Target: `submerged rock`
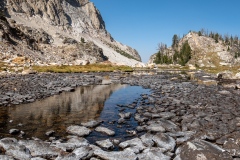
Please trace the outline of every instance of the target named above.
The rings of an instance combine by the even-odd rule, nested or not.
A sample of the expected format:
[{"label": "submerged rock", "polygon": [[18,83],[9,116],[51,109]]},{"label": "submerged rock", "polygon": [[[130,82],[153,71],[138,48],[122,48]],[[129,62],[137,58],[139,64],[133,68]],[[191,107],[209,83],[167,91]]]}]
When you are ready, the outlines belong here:
[{"label": "submerged rock", "polygon": [[131,112],[124,113],[122,112],[118,114],[120,115],[119,116],[123,119],[130,119],[132,114]]}]

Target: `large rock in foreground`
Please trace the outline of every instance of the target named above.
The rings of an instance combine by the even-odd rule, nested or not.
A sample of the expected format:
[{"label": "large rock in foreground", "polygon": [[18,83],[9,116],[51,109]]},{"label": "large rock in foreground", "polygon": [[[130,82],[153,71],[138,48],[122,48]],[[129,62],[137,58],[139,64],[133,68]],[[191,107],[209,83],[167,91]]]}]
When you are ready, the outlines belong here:
[{"label": "large rock in foreground", "polygon": [[232,160],[232,157],[224,150],[216,145],[213,144],[206,141],[200,140],[193,140],[195,141],[190,141],[178,148],[176,152],[177,156],[174,160],[208,160],[212,159],[221,160]]}]

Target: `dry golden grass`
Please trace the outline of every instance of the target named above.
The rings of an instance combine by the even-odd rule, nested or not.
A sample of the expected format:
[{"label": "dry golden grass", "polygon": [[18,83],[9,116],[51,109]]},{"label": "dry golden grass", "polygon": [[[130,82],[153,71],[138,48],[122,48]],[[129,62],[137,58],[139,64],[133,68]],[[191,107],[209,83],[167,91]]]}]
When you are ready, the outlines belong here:
[{"label": "dry golden grass", "polygon": [[219,67],[220,61],[221,61],[219,57],[216,52],[209,52],[206,54],[207,58],[208,56],[210,60],[212,64],[213,64],[217,67]]},{"label": "dry golden grass", "polygon": [[24,57],[17,57],[13,59],[12,62],[16,64],[24,64],[27,59]]},{"label": "dry golden grass", "polygon": [[216,67],[202,67],[198,68],[201,69],[205,71],[206,72],[216,74],[220,72],[229,71],[233,73],[234,74],[238,73],[239,71],[240,73],[240,66],[231,66],[233,67],[229,66],[220,66]]},{"label": "dry golden grass", "polygon": [[79,66],[64,66],[66,65],[60,66],[33,66],[33,69],[37,71],[38,72],[46,72],[63,73],[72,73],[89,72],[109,72],[118,71],[131,72],[134,70],[131,67],[127,66],[115,66],[107,64],[108,65],[100,64],[89,64],[91,65]]},{"label": "dry golden grass", "polygon": [[0,63],[0,71],[4,71],[5,63],[1,62]]}]

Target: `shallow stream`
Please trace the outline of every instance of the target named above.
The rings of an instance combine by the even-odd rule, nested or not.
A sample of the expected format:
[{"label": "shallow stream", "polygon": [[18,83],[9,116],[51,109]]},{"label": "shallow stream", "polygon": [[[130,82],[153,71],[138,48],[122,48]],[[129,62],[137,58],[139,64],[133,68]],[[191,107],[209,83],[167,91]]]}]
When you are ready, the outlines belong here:
[{"label": "shallow stream", "polygon": [[[150,89],[144,89],[139,86],[133,86],[118,84],[112,84],[108,85],[100,85],[84,86],[77,88],[75,92],[66,92],[41,100],[28,104],[24,104],[13,107],[0,107],[0,138],[13,136],[17,139],[18,135],[10,135],[8,130],[15,128],[20,130],[26,133],[23,139],[35,137],[46,141],[49,137],[44,134],[51,129],[55,131],[54,137],[61,138],[67,135],[66,132],[66,128],[71,125],[79,125],[83,122],[87,122],[93,120],[99,120],[104,122],[100,125],[115,131],[116,133],[115,138],[120,140],[122,138],[126,139],[129,136],[126,130],[135,130],[137,123],[134,119],[134,115],[128,120],[126,124],[120,125],[116,122],[119,118],[118,113],[123,108],[117,105],[126,105],[134,103],[138,105],[141,101],[141,94],[150,94]],[[87,138],[90,142],[94,142],[96,140],[106,139],[108,136],[93,131]],[[130,112],[135,113],[136,109],[131,109],[127,107],[124,107],[124,112]]]}]

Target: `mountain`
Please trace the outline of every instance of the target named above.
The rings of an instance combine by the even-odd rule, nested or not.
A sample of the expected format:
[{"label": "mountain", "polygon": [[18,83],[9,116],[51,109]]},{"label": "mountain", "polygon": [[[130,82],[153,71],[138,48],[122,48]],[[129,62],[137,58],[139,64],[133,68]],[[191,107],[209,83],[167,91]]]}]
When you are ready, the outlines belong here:
[{"label": "mountain", "polygon": [[[207,35],[203,35],[197,32],[189,32],[189,33],[179,40],[178,41],[175,48],[171,47],[162,49],[161,54],[167,56],[169,61],[173,63],[178,63],[178,62],[174,56],[181,54],[183,47],[186,43],[190,46],[191,50],[191,54],[190,58],[187,62],[187,65],[193,65],[201,67],[213,67],[226,66],[239,65],[240,63],[240,43],[238,39],[238,37],[232,38],[233,37],[229,38],[228,37],[222,38],[222,37],[219,33]],[[158,54],[156,53],[151,56],[149,60],[148,64],[152,64],[155,61]]]},{"label": "mountain", "polygon": [[113,39],[106,29],[104,21],[98,9],[88,0],[1,0],[0,4],[1,10],[4,10],[1,16],[0,27],[0,41],[1,45],[0,52],[0,60],[9,63],[12,65],[20,65],[18,63],[33,65],[42,65],[55,64],[76,65],[100,62],[108,62],[119,65],[138,66],[142,66],[141,58],[136,50],[129,47],[118,42]]}]

